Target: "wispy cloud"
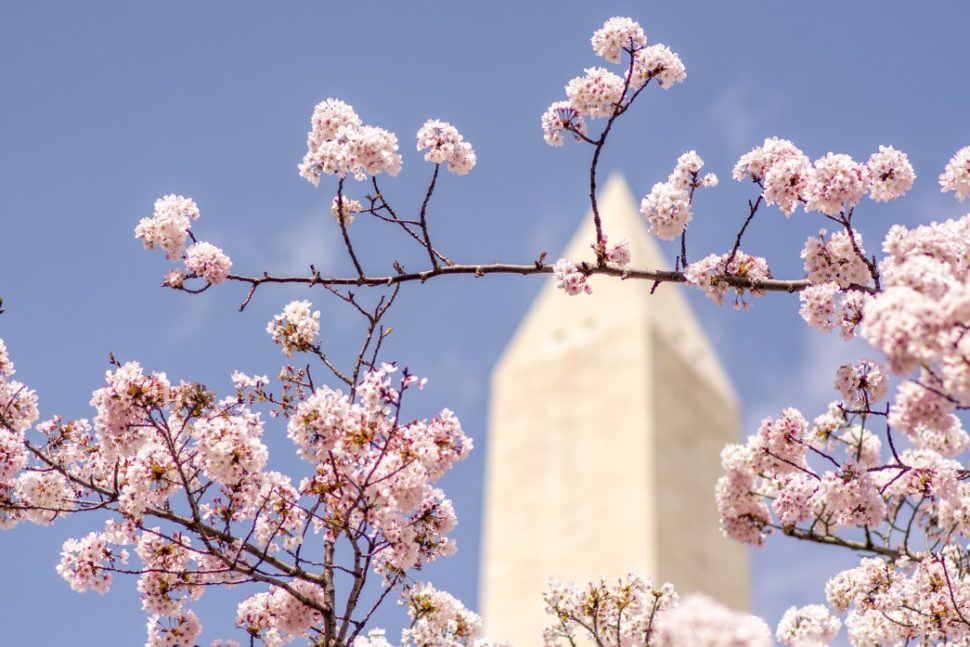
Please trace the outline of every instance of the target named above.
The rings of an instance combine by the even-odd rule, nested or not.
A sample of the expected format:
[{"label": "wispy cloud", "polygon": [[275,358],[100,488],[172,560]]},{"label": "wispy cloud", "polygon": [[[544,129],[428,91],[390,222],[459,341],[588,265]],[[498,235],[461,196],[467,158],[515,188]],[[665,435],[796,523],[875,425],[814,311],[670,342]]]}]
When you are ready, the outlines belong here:
[{"label": "wispy cloud", "polygon": [[325,274],[336,266],[334,261],[340,250],[337,239],[333,236],[333,228],[326,226],[331,216],[320,207],[312,210],[302,218],[294,220],[291,226],[281,229],[269,242],[266,262],[278,272],[293,273],[306,273],[312,263],[317,269]]},{"label": "wispy cloud", "polygon": [[181,300],[181,304],[177,306],[179,311],[177,315],[171,318],[171,324],[166,329],[166,333],[173,344],[182,342],[198,334],[212,319],[214,300],[209,298],[190,298]]},{"label": "wispy cloud", "polygon": [[757,125],[767,120],[780,109],[780,100],[776,97],[765,97],[758,94],[748,81],[742,81],[726,87],[713,101],[708,109],[707,120],[716,137],[720,138],[725,148],[733,154],[746,151],[758,143]]}]

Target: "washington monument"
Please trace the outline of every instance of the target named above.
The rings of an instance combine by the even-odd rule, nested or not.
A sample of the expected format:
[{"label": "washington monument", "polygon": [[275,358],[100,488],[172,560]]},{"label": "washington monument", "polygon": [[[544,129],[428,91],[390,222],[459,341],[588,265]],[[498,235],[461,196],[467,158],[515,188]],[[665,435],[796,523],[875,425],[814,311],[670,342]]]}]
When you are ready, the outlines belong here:
[{"label": "washington monument", "polygon": [[[651,295],[649,283],[592,277],[593,295],[566,296],[549,279],[493,371],[486,476],[484,530],[479,602],[488,636],[522,645],[540,644],[541,628],[551,620],[543,611],[542,595],[549,577],[582,583],[635,570],[651,577],[655,583],[672,582],[680,593],[704,592],[737,609],[747,609],[749,593],[748,557],[745,548],[720,536],[713,486],[720,475],[719,453],[725,444],[738,440],[739,418],[735,392],[678,285],[664,284]],[[623,179],[612,177],[601,192],[599,207],[610,242],[629,239],[634,267],[668,268]],[[596,238],[589,214],[563,254],[574,262],[595,260],[590,246]]]}]

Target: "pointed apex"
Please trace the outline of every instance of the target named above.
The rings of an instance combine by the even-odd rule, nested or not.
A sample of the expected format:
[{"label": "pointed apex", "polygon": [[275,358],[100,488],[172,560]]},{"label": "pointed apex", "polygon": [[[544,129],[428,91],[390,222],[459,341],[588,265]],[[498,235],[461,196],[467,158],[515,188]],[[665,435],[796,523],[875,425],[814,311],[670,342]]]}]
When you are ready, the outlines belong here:
[{"label": "pointed apex", "polygon": [[[631,243],[632,266],[647,267],[654,269],[670,269],[669,265],[657,243],[649,233],[641,215],[635,198],[629,186],[621,174],[615,172],[610,175],[598,194],[597,203],[604,231],[609,241],[616,243],[625,239]],[[595,262],[595,255],[590,247],[595,240],[595,225],[590,211],[568,245],[564,256],[575,262],[584,261]]]},{"label": "pointed apex", "polygon": [[[499,373],[504,366],[552,360],[574,344],[610,344],[609,335],[602,339],[597,335],[617,325],[643,326],[644,334],[654,330],[730,402],[736,402],[736,396],[725,372],[687,302],[681,285],[664,284],[651,295],[651,283],[642,281],[621,281],[610,277],[596,276],[589,279],[594,294],[569,296],[557,289],[553,280],[548,279],[494,370]],[[613,173],[601,189],[597,202],[604,232],[610,242],[630,241],[632,266],[659,269],[671,268],[657,242],[649,232],[629,186],[620,174]],[[592,246],[596,238],[591,210],[585,217],[561,256],[550,256],[551,262],[563,256],[574,262],[596,262]]]}]

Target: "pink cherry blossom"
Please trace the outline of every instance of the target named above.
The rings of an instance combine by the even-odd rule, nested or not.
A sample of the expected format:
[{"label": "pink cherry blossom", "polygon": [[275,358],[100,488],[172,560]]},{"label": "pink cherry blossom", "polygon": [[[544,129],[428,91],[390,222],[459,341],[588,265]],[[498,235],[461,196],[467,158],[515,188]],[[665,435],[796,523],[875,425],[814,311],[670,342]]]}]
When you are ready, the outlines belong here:
[{"label": "pink cherry blossom", "polygon": [[657,620],[657,644],[661,647],[720,647],[730,645],[753,647],[770,647],[772,643],[770,629],[764,621],[755,616],[732,610],[702,594],[692,594],[684,597],[679,603],[664,613],[660,614]]},{"label": "pink cherry blossom", "polygon": [[893,200],[903,195],[912,188],[915,178],[915,172],[906,154],[891,147],[880,146],[878,152],[872,154],[867,163],[871,183],[869,195],[875,202],[883,202]]},{"label": "pink cherry blossom", "polygon": [[961,149],[950,159],[945,168],[944,173],[940,175],[939,180],[942,192],[954,191],[956,199],[961,202],[970,196],[970,145]]},{"label": "pink cherry blossom", "polygon": [[557,287],[572,296],[584,293],[588,294],[592,293],[592,288],[587,283],[587,278],[585,274],[578,269],[576,265],[567,259],[561,259],[553,266],[554,272],[554,277],[557,282]]},{"label": "pink cherry blossom", "polygon": [[425,160],[438,164],[447,163],[449,171],[458,175],[465,175],[475,166],[477,159],[471,145],[465,141],[456,128],[449,123],[434,119],[426,122],[417,133],[417,151],[426,150]]},{"label": "pink cherry blossom", "polygon": [[164,250],[169,260],[177,260],[183,253],[191,221],[199,218],[199,208],[193,200],[179,195],[169,194],[155,201],[154,213],[151,218],[142,218],[135,230],[135,237],[143,240],[144,246],[148,249],[159,247]]},{"label": "pink cherry blossom", "polygon": [[848,155],[829,153],[827,155],[815,161],[813,174],[805,189],[806,211],[819,211],[824,214],[834,216],[854,207],[869,189],[870,177],[868,168],[864,165],[856,163]]},{"label": "pink cherry blossom", "polygon": [[546,143],[555,147],[563,146],[563,131],[572,131],[577,142],[587,135],[587,127],[582,113],[572,106],[569,101],[559,101],[553,103],[541,117],[541,123]]},{"label": "pink cherry blossom", "polygon": [[330,210],[336,222],[348,226],[355,221],[354,214],[360,212],[363,208],[361,203],[357,200],[351,199],[342,195],[338,205],[338,197],[335,196],[332,202]]},{"label": "pink cherry blossom", "polygon": [[666,90],[676,83],[683,83],[686,79],[686,69],[679,56],[665,45],[657,44],[641,49],[634,54],[634,62],[632,71],[629,76],[631,88],[637,89],[646,84],[650,79],[659,78],[660,87]]},{"label": "pink cherry blossom", "polygon": [[849,405],[856,408],[870,407],[883,399],[888,391],[888,374],[885,368],[879,363],[869,360],[864,360],[851,364],[842,365],[837,372],[836,388],[843,396]]},{"label": "pink cherry blossom", "polygon": [[188,270],[197,276],[204,279],[211,285],[219,284],[229,275],[232,265],[230,258],[219,248],[207,242],[196,242],[186,250],[185,266]]},{"label": "pink cherry blossom", "polygon": [[734,255],[728,254],[720,255],[712,254],[688,266],[685,272],[687,283],[699,288],[718,305],[723,305],[725,296],[732,290],[735,295],[734,307],[738,309],[747,309],[750,305],[742,299],[746,291],[752,296],[757,298],[763,295],[763,291],[756,288],[743,288],[730,286],[722,277],[726,275],[741,277],[755,282],[772,278],[765,258],[750,255],[738,250]]},{"label": "pink cherry blossom", "polygon": [[319,327],[320,311],[310,311],[310,302],[305,300],[291,302],[267,325],[266,330],[272,337],[274,342],[282,346],[284,354],[291,356],[294,351],[301,352],[306,352],[316,343],[319,335]]},{"label": "pink cherry blossom", "polygon": [[622,51],[634,51],[644,47],[647,41],[640,24],[627,17],[612,17],[607,20],[602,27],[593,34],[591,41],[594,52],[612,63],[619,63]]},{"label": "pink cherry blossom", "polygon": [[585,69],[586,75],[570,80],[565,89],[571,107],[582,115],[595,118],[612,115],[618,109],[624,88],[624,82],[622,78],[604,68],[594,67]]},{"label": "pink cherry blossom", "polygon": [[833,641],[841,628],[841,622],[837,617],[833,617],[824,605],[814,604],[799,608],[792,606],[785,613],[779,622],[775,636],[782,644],[794,647],[824,647]]},{"label": "pink cherry blossom", "polygon": [[300,175],[317,187],[322,173],[343,178],[350,174],[360,181],[384,171],[393,176],[399,173],[402,163],[396,135],[383,129],[363,124],[351,107],[340,100],[329,99],[317,105],[311,119],[311,128],[307,140],[307,151],[299,167]]}]

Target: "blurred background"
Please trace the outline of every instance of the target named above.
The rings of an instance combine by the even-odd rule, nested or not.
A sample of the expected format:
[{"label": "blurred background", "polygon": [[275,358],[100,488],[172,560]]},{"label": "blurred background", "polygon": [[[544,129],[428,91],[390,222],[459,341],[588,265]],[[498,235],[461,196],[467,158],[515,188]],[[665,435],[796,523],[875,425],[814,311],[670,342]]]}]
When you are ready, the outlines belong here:
[{"label": "blurred background", "polygon": [[[814,159],[834,150],[864,161],[882,143],[907,151],[919,177],[913,191],[893,204],[862,203],[855,218],[871,254],[892,223],[912,225],[964,215],[965,209],[939,191],[937,177],[955,151],[970,143],[966,74],[968,5],[953,3],[854,2],[555,2],[250,2],[7,2],[0,11],[0,237],[0,291],[6,310],[0,326],[20,378],[40,395],[42,416],[91,417],[90,393],[101,384],[108,354],[231,394],[231,371],[276,375],[284,359],[263,328],[293,298],[309,298],[322,312],[323,342],[339,362],[353,358],[361,332],[354,314],[322,290],[261,288],[246,311],[238,312],[245,288],[228,284],[194,297],[157,287],[171,263],[133,238],[133,228],[158,197],[172,192],[194,197],[203,213],[192,231],[231,254],[235,273],[305,273],[310,262],[325,273],[343,274],[350,268],[328,209],[335,184],[326,178],[317,191],[297,175],[313,105],[330,96],[349,102],[364,121],[397,133],[405,163],[400,177],[381,179],[387,198],[401,212],[414,214],[433,169],[414,150],[414,133],[428,117],[451,121],[475,147],[479,165],[467,177],[443,176],[430,210],[435,245],[458,262],[529,262],[546,250],[554,261],[587,210],[588,147],[570,143],[557,150],[544,144],[538,118],[583,68],[605,64],[590,50],[589,37],[611,15],[628,15],[642,23],[650,43],[663,42],[680,54],[688,80],[666,92],[652,86],[617,125],[601,161],[602,177],[619,170],[640,196],[668,175],[680,153],[695,148],[721,180],[719,188],[697,192],[687,254],[693,259],[729,249],[754,187],[729,180],[736,159],[769,136],[788,137]],[[478,447],[442,484],[458,509],[458,553],[422,574],[475,609],[489,372],[545,278],[486,276],[445,278],[404,288],[388,320],[395,328],[384,353],[430,381],[410,412],[423,417],[446,407],[455,410]],[[807,328],[797,314],[797,298],[773,293],[755,301],[747,313],[718,308],[696,291],[689,296],[741,397],[746,434],[785,406],[797,406],[810,418],[824,411],[838,365],[875,352]],[[63,540],[100,527],[102,521],[78,516],[45,529],[26,524],[0,535],[0,616],[5,644],[42,647],[65,644],[137,645],[146,631],[133,579],[118,579],[109,595],[75,594],[54,570]],[[753,609],[774,625],[789,605],[823,602],[826,577],[856,561],[849,553],[773,538],[753,555]],[[825,226],[820,215],[766,210],[757,216],[742,248],[768,258],[776,277],[800,277],[803,239]],[[420,250],[400,233],[361,219],[351,228],[364,264],[373,273],[388,272],[394,258],[410,268],[424,267]],[[205,639],[242,637],[232,626],[242,589],[205,597],[198,606]],[[277,470],[295,464],[282,424],[270,422],[265,433]],[[396,639],[402,612],[391,602],[378,620]],[[349,196],[362,198],[366,187],[349,180]]]}]

